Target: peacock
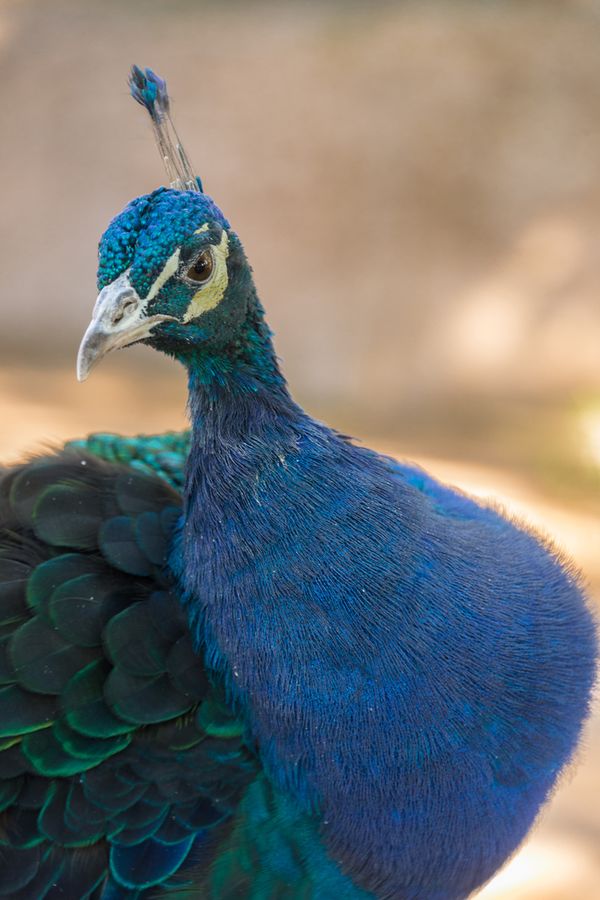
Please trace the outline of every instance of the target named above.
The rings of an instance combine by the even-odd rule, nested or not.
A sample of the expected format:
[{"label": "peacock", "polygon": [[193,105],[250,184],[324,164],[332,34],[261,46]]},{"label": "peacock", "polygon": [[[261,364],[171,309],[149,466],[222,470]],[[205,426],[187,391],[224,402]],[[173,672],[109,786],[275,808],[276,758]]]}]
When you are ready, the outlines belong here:
[{"label": "peacock", "polygon": [[132,68],[131,95],[148,110],[170,183],[130,202],[110,224],[99,243],[98,298],[77,358],[80,381],[109,351],[141,342],[182,362],[189,383],[190,432],[138,437],[98,434],[2,471],[0,488],[0,896],[13,900],[187,898],[273,900],[450,900],[465,897],[491,877],[523,840],[577,745],[595,676],[596,630],[577,571],[553,547],[526,527],[436,481],[419,468],[380,455],[310,417],[290,396],[241,242],[196,176],[173,126],[166,83],[152,71]]}]

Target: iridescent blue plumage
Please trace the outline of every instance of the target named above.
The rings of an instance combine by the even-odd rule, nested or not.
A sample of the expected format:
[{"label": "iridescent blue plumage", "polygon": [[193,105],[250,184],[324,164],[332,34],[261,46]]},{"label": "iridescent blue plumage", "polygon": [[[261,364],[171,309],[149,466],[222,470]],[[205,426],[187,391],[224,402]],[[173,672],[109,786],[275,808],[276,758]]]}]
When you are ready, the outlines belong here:
[{"label": "iridescent blue plumage", "polygon": [[[308,416],[290,397],[241,243],[211,199],[197,190],[161,189],[134,201],[111,223],[100,243],[98,280],[101,292],[80,351],[80,376],[110,349],[141,341],[178,359],[187,368],[191,433],[129,438],[100,434],[4,475],[0,485],[0,804],[2,808],[0,895],[28,899],[61,895],[97,898],[283,898],[321,900],[459,900],[485,881],[518,846],[576,747],[595,675],[596,633],[577,575],[539,536],[422,473],[355,444]],[[133,83],[143,105],[156,104],[163,82],[138,70]]]}]

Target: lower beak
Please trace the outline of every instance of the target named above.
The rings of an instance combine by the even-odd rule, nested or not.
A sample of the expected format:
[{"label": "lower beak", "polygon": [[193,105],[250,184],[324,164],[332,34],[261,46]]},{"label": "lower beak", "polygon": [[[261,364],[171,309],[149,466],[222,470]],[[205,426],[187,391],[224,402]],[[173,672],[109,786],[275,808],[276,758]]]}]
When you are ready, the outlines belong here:
[{"label": "lower beak", "polygon": [[130,283],[128,273],[123,273],[115,281],[103,288],[98,297],[93,312],[92,319],[82,339],[77,356],[77,377],[80,382],[85,380],[94,366],[110,351],[128,346],[149,336],[154,326],[165,321],[178,321],[172,316],[162,315],[146,316],[147,301],[143,301]]}]

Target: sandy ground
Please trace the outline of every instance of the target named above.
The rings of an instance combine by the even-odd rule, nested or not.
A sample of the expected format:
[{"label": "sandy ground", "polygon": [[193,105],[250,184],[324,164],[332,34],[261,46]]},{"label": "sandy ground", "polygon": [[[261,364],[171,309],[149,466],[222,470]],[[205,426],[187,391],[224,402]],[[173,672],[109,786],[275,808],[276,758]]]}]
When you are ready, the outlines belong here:
[{"label": "sandy ground", "polygon": [[[184,426],[184,381],[167,370],[165,380],[153,379],[151,391],[145,378],[123,378],[119,360],[97,373],[84,387],[76,385],[71,372],[0,371],[0,419],[4,428],[0,441],[0,455],[3,460],[16,460],[21,454],[94,430],[118,430],[129,433],[177,428]],[[586,733],[576,765],[567,774],[524,847],[504,869],[478,896],[491,900],[597,900],[600,896],[600,710],[598,706]],[[510,513],[525,519],[550,536],[575,559],[585,573],[596,601],[600,598],[600,522],[588,513],[564,506],[535,492],[522,474],[454,459],[418,457],[418,462],[445,482],[452,483],[479,497],[501,502]],[[365,443],[400,457],[404,455],[399,445],[364,436]]]}]

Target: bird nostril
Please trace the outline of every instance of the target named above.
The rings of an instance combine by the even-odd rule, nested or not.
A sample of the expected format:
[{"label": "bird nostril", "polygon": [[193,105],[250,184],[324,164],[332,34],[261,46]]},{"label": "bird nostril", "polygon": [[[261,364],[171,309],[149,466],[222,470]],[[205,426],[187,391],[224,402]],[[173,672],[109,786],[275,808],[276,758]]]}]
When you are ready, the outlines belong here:
[{"label": "bird nostril", "polygon": [[124,303],[115,313],[112,318],[112,324],[115,325],[121,322],[125,316],[127,316],[131,314],[137,306],[137,302],[133,297]]}]

